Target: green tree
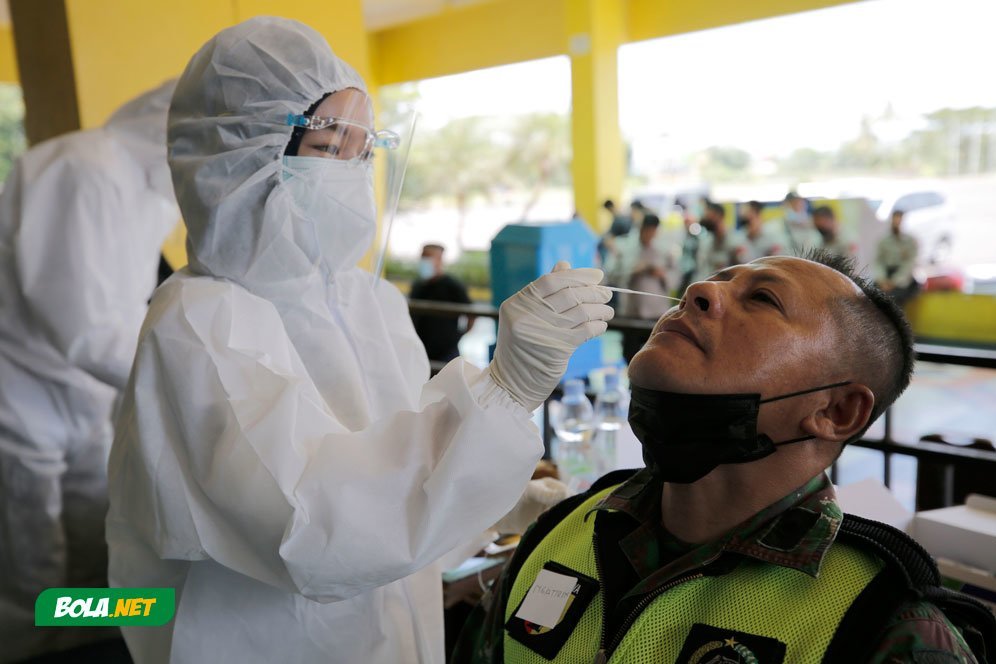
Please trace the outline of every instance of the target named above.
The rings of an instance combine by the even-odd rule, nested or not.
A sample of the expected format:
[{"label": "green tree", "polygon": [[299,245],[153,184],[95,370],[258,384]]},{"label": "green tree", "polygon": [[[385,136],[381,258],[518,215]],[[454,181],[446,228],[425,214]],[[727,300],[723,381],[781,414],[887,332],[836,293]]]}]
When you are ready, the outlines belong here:
[{"label": "green tree", "polygon": [[23,123],[24,113],[24,106],[21,90],[19,86],[8,84],[0,84],[0,184],[5,180],[15,160],[26,148],[26,143]]},{"label": "green tree", "polygon": [[510,126],[503,170],[511,185],[530,192],[519,218],[526,218],[544,190],[551,185],[567,185],[570,181],[569,167],[571,157],[570,130],[567,116],[551,113],[536,113],[516,117]]},{"label": "green tree", "polygon": [[807,180],[819,175],[825,174],[830,168],[833,161],[833,154],[805,147],[796,149],[785,158],[778,161],[778,169],[781,174],[791,176],[796,180]]},{"label": "green tree", "polygon": [[700,170],[705,179],[711,181],[726,181],[744,178],[748,173],[751,161],[751,157],[749,153],[739,148],[726,146],[712,146],[702,154]]},{"label": "green tree", "polygon": [[928,129],[920,133],[915,139],[933,146],[932,156],[936,170],[952,175],[964,173],[975,173],[996,169],[996,108],[971,107],[962,109],[943,108],[927,115]]},{"label": "green tree", "polygon": [[409,161],[405,187],[401,195],[409,206],[432,197],[444,197],[453,201],[458,211],[458,246],[463,250],[463,230],[469,205],[475,196],[483,195],[488,196],[496,185],[502,184],[502,164],[503,152],[494,146],[490,119],[479,117],[468,117],[453,120],[436,130],[419,130],[414,140]]}]

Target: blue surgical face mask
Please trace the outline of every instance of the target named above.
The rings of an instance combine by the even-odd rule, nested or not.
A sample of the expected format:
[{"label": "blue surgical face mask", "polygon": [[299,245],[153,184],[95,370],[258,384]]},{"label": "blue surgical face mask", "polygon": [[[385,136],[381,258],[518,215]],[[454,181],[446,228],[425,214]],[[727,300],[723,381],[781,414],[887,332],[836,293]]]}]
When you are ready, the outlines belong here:
[{"label": "blue surgical face mask", "polygon": [[433,260],[430,258],[423,258],[419,260],[418,269],[418,274],[420,279],[425,280],[432,278],[435,274],[435,268]]}]

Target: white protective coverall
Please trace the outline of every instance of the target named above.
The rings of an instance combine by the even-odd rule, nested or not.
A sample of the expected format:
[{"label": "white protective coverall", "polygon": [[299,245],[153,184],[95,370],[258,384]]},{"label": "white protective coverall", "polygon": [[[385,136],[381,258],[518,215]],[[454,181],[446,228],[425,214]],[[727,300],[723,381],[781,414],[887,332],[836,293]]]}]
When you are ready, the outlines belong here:
[{"label": "white protective coverall", "polygon": [[166,116],[174,80],[124,105],[100,128],[68,134],[39,144],[17,159],[0,196],[0,571],[0,661],[12,660],[109,636],[102,629],[34,629],[34,600],[47,587],[106,586],[107,555],[103,529],[107,506],[106,465],[112,439],[112,410],[128,377],[147,303],[156,283],[161,242],[179,220],[166,161]]},{"label": "white protective coverall", "polygon": [[176,620],[163,627],[122,628],[135,662],[263,662],[436,663],[444,662],[440,557],[496,522],[516,504],[543,450],[529,413],[486,371],[457,358],[429,381],[429,361],[412,325],[405,298],[391,285],[354,266],[366,247],[322,247],[320,238],[336,238],[298,215],[283,177],[282,154],[292,133],[285,116],[302,112],[326,93],[365,86],[355,71],[336,57],[319,34],[297,22],[261,16],[220,32],[194,55],[180,81],[169,114],[170,161],[177,197],[188,229],[190,265],[156,291],[143,331],[110,462],[111,506],[107,522],[112,586],[174,586],[177,597]]}]

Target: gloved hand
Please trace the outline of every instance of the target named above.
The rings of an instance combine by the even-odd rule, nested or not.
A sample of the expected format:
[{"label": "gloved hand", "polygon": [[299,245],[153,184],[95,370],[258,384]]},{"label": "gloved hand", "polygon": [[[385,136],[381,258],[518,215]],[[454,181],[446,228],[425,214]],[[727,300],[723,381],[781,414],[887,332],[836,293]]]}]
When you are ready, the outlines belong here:
[{"label": "gloved hand", "polygon": [[492,379],[526,409],[532,411],[541,405],[561,380],[569,359],[577,347],[586,341],[603,333],[615,311],[607,305],[612,292],[598,284],[603,278],[602,270],[592,268],[571,269],[568,263],[561,261],[547,274],[532,282],[502,303],[499,312],[497,343],[490,369]]},{"label": "gloved hand", "polygon": [[530,480],[525,491],[514,508],[494,525],[492,529],[501,534],[511,533],[522,534],[543,512],[568,497],[568,487],[562,482],[550,477],[545,477],[537,480]]}]

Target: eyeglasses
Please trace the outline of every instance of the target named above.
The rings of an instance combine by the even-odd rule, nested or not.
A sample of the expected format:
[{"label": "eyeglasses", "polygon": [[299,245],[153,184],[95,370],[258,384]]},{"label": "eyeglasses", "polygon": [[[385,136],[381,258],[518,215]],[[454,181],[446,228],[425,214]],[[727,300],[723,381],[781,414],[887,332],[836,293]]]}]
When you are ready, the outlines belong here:
[{"label": "eyeglasses", "polygon": [[373,158],[374,149],[396,150],[399,146],[401,141],[399,134],[388,130],[375,131],[360,123],[342,118],[287,114],[286,125],[314,131],[328,131],[320,137],[320,145],[335,159],[347,161],[366,162]]}]

